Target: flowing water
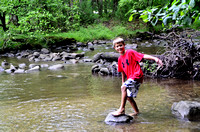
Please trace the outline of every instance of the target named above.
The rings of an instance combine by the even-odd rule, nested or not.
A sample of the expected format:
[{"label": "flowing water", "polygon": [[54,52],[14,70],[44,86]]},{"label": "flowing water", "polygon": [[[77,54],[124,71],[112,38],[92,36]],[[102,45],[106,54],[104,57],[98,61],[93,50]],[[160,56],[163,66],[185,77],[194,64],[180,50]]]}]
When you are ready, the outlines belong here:
[{"label": "flowing water", "polygon": [[[104,120],[108,113],[118,109],[120,102],[121,94],[120,90],[121,82],[121,77],[104,77],[91,74],[91,68],[93,64],[78,64],[65,64],[65,70],[55,71],[50,71],[46,69],[36,73],[24,74],[0,74],[0,131],[5,132],[10,132],[17,131],[21,132],[40,131],[62,131],[69,132],[73,131],[86,132],[109,132],[113,131],[120,132],[130,132],[134,131],[139,132],[171,131],[182,132],[195,132],[200,131],[200,122],[191,122],[179,119],[171,114],[171,105],[175,102],[183,100],[189,100],[200,101],[200,82],[198,81],[173,79],[155,79],[145,78],[143,83],[140,88],[136,101],[140,110],[141,114],[135,118],[133,122],[127,124],[109,125],[105,124]],[[19,63],[24,62],[28,63],[26,59],[22,60],[17,60],[13,58],[7,60],[13,63]],[[126,113],[131,113],[133,111],[129,103],[127,101]],[[87,53],[87,55],[94,54],[94,52],[101,52],[102,49],[96,51]]]}]

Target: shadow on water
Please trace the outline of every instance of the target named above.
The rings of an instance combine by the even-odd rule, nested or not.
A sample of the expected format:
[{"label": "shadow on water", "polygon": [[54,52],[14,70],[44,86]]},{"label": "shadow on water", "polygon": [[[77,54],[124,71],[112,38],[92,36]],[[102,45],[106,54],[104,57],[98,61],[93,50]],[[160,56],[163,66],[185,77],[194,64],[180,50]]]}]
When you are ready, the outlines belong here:
[{"label": "shadow on water", "polygon": [[[145,78],[143,83],[140,88],[136,101],[140,110],[141,114],[135,118],[133,122],[128,124],[110,125],[105,124],[104,120],[108,113],[114,111],[119,107],[121,95],[120,89],[121,83],[121,78],[117,77],[104,77],[91,74],[91,70],[92,64],[65,64],[65,70],[55,71],[43,70],[37,73],[25,74],[14,74],[16,75],[4,74],[0,74],[0,131],[121,131],[151,132],[158,131],[200,131],[200,122],[189,122],[178,119],[171,114],[171,105],[175,102],[182,100],[191,100],[200,101],[200,82],[190,80],[168,79],[155,79]],[[129,103],[127,101],[126,113],[131,113],[133,111]],[[17,63],[17,60],[13,59],[9,60]]]}]

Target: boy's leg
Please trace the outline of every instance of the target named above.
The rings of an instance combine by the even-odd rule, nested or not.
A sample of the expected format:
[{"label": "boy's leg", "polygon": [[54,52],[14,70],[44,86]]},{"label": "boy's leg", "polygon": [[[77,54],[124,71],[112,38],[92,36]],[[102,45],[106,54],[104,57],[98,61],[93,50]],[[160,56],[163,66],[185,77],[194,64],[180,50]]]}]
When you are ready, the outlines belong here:
[{"label": "boy's leg", "polygon": [[116,111],[111,114],[114,116],[118,116],[124,114],[125,114],[125,108],[127,97],[126,87],[124,86],[122,86],[121,89],[121,103],[120,108]]},{"label": "boy's leg", "polygon": [[132,97],[127,97],[127,99],[130,103],[135,112],[128,115],[134,116],[139,114],[139,110],[135,101]]}]

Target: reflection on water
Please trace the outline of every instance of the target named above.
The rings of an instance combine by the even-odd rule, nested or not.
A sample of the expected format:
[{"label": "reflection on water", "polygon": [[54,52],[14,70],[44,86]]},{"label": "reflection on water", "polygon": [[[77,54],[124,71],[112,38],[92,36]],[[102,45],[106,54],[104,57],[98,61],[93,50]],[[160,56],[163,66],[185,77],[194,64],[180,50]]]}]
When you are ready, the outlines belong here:
[{"label": "reflection on water", "polygon": [[[145,78],[144,83],[142,84],[136,101],[141,112],[139,116],[135,118],[134,122],[129,124],[123,124],[115,126],[105,125],[104,120],[108,113],[117,109],[120,103],[120,93],[121,79],[117,77],[104,77],[91,75],[90,70],[92,65],[88,64],[83,64],[71,65],[67,64],[65,70],[59,71],[51,71],[45,70],[38,73],[13,75],[1,74],[0,79],[0,94],[1,92],[0,101],[0,130],[3,131],[139,131],[137,132],[146,131],[186,131],[199,130],[200,124],[199,122],[186,122],[178,119],[173,116],[170,109],[173,102],[183,100],[195,100],[199,101],[200,92],[199,82],[173,79],[151,79]],[[127,102],[126,112],[128,113],[132,112],[131,106]]]},{"label": "reflection on water", "polygon": [[[17,74],[13,75],[7,74],[0,74],[0,131],[62,131],[103,131],[108,132],[113,131],[126,132],[133,131],[140,132],[171,131],[185,131],[187,132],[200,130],[200,122],[189,122],[178,119],[171,114],[171,106],[174,102],[182,100],[191,100],[200,101],[200,82],[196,81],[192,81],[175,79],[153,79],[145,78],[144,82],[141,86],[136,101],[140,110],[141,114],[135,118],[133,122],[129,124],[123,124],[112,126],[104,124],[104,120],[108,113],[115,110],[119,107],[121,95],[120,89],[121,83],[121,78],[117,77],[104,77],[91,74],[91,64],[65,64],[65,70],[56,71],[42,70],[41,72],[29,74]],[[127,101],[126,113],[131,113],[133,111],[129,103]],[[17,60],[11,58],[12,63],[22,63]],[[91,55],[96,53],[92,52],[86,54]]]}]

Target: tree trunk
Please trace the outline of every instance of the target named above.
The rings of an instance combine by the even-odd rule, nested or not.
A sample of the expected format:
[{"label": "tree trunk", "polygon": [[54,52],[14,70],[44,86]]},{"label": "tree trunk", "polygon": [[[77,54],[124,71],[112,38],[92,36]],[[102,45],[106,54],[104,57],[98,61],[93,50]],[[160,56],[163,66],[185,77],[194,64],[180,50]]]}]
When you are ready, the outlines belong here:
[{"label": "tree trunk", "polygon": [[108,13],[107,10],[107,4],[108,6],[107,0],[104,0],[104,13],[107,14]]},{"label": "tree trunk", "polygon": [[0,14],[0,19],[2,24],[0,26],[2,26],[4,31],[7,31],[9,29],[7,28],[6,27],[6,23],[5,19],[6,13],[4,11],[3,14]]},{"label": "tree trunk", "polygon": [[117,10],[118,4],[118,0],[113,0],[113,15]]},{"label": "tree trunk", "polygon": [[98,8],[99,14],[101,17],[103,14],[103,0],[97,0],[98,4]]}]

